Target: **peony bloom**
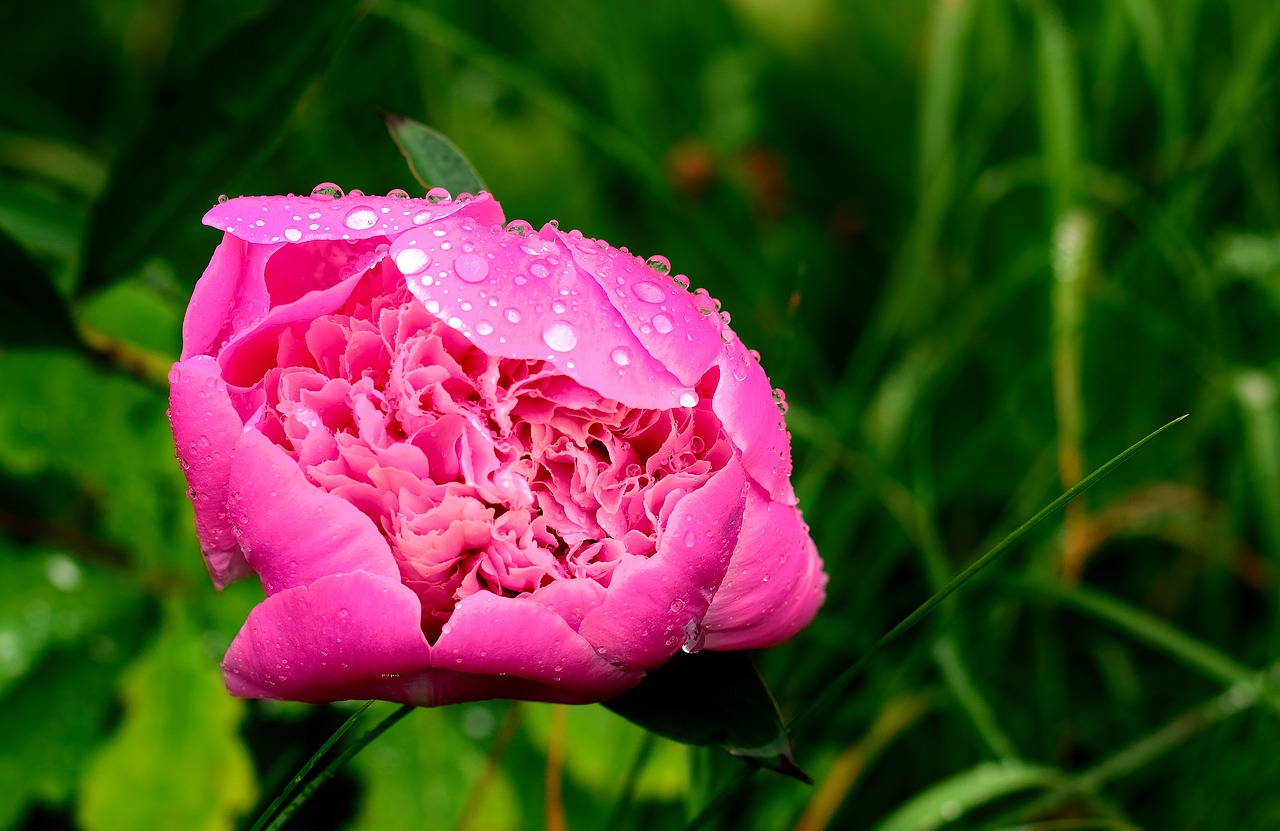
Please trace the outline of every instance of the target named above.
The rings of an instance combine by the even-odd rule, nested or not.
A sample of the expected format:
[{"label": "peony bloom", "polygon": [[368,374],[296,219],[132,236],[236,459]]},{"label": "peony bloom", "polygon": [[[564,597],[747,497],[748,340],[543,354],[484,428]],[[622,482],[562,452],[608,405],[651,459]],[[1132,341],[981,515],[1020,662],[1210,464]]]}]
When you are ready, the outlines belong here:
[{"label": "peony bloom", "polygon": [[334,188],[306,197],[248,197],[220,203],[204,219],[225,234],[195,291],[185,319],[183,356],[171,373],[172,426],[209,572],[218,586],[254,573],[266,591],[224,657],[225,683],[235,695],[315,702],[372,697],[425,706],[495,697],[574,702],[602,701],[627,689],[678,651],[753,649],[781,642],[809,623],[822,601],[825,576],[791,489],[789,438],[766,375],[704,292],[689,292],[658,257],[648,262],[575,232],[509,223],[491,196],[341,196]]}]

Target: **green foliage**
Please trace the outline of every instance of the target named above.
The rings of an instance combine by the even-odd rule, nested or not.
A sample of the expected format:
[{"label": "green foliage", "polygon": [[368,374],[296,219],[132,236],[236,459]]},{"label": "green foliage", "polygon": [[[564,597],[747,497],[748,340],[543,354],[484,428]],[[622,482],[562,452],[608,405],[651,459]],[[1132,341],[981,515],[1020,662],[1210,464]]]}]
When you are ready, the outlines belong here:
[{"label": "green foliage", "polygon": [[84,774],[78,816],[86,831],[122,831],[139,828],[208,831],[233,830],[236,818],[254,804],[256,788],[251,759],[236,733],[246,705],[226,695],[218,671],[187,612],[170,605],[156,640],[126,672],[121,686],[125,715],[117,732],[99,748]]},{"label": "green foliage", "polygon": [[[652,738],[606,709],[478,704],[410,714],[315,795],[288,827],[538,829],[560,815],[571,829],[774,828],[1274,828],[1279,821],[1275,672],[1280,544],[1280,84],[1280,7],[1266,0],[910,0],[888,3],[781,0],[517,3],[74,0],[68,8],[15,3],[0,14],[12,37],[0,59],[0,769],[0,828],[243,828],[346,715],[329,708],[234,703],[220,690],[216,661],[261,592],[253,583],[213,592],[203,571],[164,413],[163,368],[178,354],[183,307],[218,238],[198,220],[220,193],[306,192],[324,180],[377,193],[415,184],[379,112],[402,113],[462,149],[512,218],[559,221],[644,254],[660,251],[723,303],[791,405],[797,491],[831,576],[828,602],[813,627],[757,659],[794,734],[796,759],[817,785],[756,774],[725,754]],[[1009,533],[1107,458],[1185,411],[1191,417],[1008,550],[1004,558],[867,663],[876,642]],[[400,136],[421,177],[436,182]]]}]

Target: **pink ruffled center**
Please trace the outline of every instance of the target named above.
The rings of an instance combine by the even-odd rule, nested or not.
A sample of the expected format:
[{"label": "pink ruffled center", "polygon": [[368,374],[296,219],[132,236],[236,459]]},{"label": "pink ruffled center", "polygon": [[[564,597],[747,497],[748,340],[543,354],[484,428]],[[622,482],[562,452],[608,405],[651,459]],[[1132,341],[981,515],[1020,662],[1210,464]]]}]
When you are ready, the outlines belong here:
[{"label": "pink ruffled center", "polygon": [[[387,240],[366,240],[358,244],[319,242],[293,246],[289,263],[270,263],[266,282],[277,305],[350,276],[352,261],[374,262],[338,312],[285,327],[274,342],[274,361],[255,348],[252,364],[273,366],[239,397],[243,405],[265,401],[259,430],[294,457],[311,482],[346,500],[370,517],[389,541],[404,582],[421,600],[424,633],[434,642],[460,599],[481,591],[517,597],[562,580],[590,580],[606,587],[623,558],[652,556],[675,504],[727,464],[735,452],[711,406],[716,380],[714,368],[697,386],[698,405],[670,410],[630,408],[593,392],[542,361],[491,357],[411,296],[398,270],[381,262]],[[309,278],[274,284],[271,270],[278,265],[294,273],[303,265]]]}]

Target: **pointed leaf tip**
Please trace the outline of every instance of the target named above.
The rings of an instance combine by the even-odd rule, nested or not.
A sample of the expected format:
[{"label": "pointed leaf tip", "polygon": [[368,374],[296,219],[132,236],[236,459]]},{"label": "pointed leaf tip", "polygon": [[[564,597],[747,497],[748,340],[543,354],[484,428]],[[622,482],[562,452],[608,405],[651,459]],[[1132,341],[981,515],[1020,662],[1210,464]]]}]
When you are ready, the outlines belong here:
[{"label": "pointed leaf tip", "polygon": [[481,177],[465,154],[449,139],[441,133],[404,115],[382,111],[382,116],[392,138],[408,164],[412,174],[423,188],[441,187],[456,195],[464,192],[474,194],[486,189]]},{"label": "pointed leaf tip", "polygon": [[649,673],[638,686],[604,703],[605,707],[652,732],[686,744],[720,746],[726,751],[751,763],[809,783],[811,779],[795,764],[791,743],[772,695],[744,652],[719,652],[705,651],[694,654],[678,653],[665,665]]}]

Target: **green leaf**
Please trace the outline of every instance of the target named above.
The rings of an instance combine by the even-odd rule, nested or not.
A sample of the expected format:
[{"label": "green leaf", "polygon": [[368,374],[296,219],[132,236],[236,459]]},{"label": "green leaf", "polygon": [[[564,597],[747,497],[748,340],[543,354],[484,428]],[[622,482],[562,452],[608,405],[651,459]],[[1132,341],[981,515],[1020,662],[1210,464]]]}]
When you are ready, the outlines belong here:
[{"label": "green leaf", "polygon": [[1029,765],[1019,762],[1008,761],[1001,763],[985,763],[952,776],[926,789],[899,807],[875,827],[874,831],[932,831],[959,818],[973,809],[1003,797],[1034,787],[1048,788],[1063,780],[1063,775],[1055,769]]},{"label": "green leaf", "polygon": [[147,126],[114,164],[109,185],[92,212],[80,291],[87,294],[129,274],[178,228],[196,221],[215,200],[229,179],[258,162],[274,146],[298,102],[314,77],[323,71],[358,19],[351,0],[284,0],[237,30],[183,78],[168,78]]},{"label": "green leaf", "polygon": [[83,783],[78,818],[86,831],[131,831],[142,828],[181,831],[231,831],[238,816],[254,805],[255,785],[250,757],[237,733],[245,705],[225,692],[215,661],[202,645],[202,634],[176,605],[169,607],[159,639],[128,671],[123,686],[125,718],[118,732],[92,760]]},{"label": "green leaf", "polygon": [[[21,680],[0,698],[0,824],[0,828],[10,828],[32,801],[57,806],[71,798],[87,759],[99,743],[112,716],[114,692],[123,667],[145,636],[144,620],[152,606],[137,602],[136,593],[121,593],[115,598],[119,614],[97,620],[98,628],[78,631],[78,636],[61,641],[57,647],[39,652],[39,662],[22,668]],[[54,629],[77,625],[93,617],[92,611],[77,617],[77,608],[47,605],[47,599],[37,595],[20,602],[6,591],[0,598],[0,607],[22,617],[30,627],[46,622]],[[23,634],[12,629],[12,616],[0,622],[0,649],[8,659],[11,646],[24,651]],[[6,590],[13,572],[7,571],[0,580]],[[0,675],[6,676],[16,667],[0,665]],[[11,557],[9,552],[0,551],[0,559]],[[102,585],[93,590],[106,591]]]},{"label": "green leaf", "polygon": [[27,347],[60,347],[77,348],[82,346],[66,301],[53,285],[49,272],[7,235],[0,233],[0,304],[0,348]]},{"label": "green leaf", "polygon": [[406,116],[386,113],[384,117],[389,133],[407,162],[411,172],[424,188],[443,187],[452,194],[467,193],[474,194],[486,189],[484,182],[468,158],[457,146],[441,133]]},{"label": "green leaf", "polygon": [[694,654],[678,653],[665,665],[648,673],[642,682],[634,688],[604,703],[606,707],[652,732],[683,743],[697,745],[718,745],[730,753],[760,766],[809,782],[809,778],[794,762],[791,744],[777,707],[767,687],[744,652],[718,652],[705,651]]}]

